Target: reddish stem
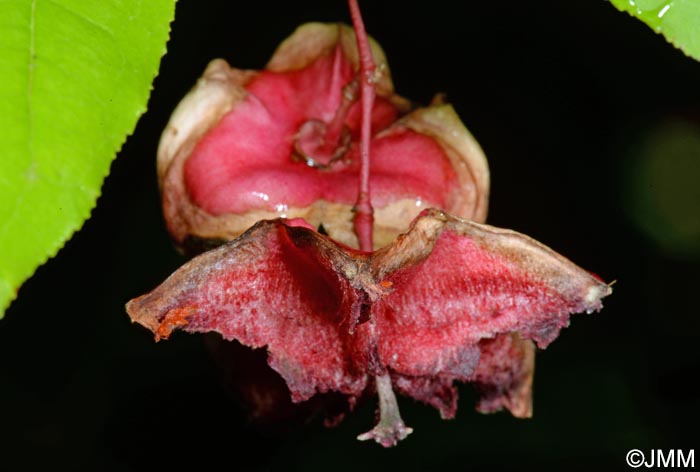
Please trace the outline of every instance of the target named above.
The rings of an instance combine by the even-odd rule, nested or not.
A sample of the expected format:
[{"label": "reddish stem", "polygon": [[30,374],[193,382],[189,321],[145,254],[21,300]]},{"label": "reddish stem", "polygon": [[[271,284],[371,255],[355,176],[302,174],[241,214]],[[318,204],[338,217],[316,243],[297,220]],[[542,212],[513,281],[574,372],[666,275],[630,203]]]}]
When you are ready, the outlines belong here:
[{"label": "reddish stem", "polygon": [[[375,97],[375,66],[371,53],[369,42],[362,19],[357,0],[348,0],[349,7],[356,36],[360,62],[360,70],[359,77],[361,92],[360,175],[358,198],[355,206],[354,227],[359,240],[360,249],[369,252],[373,251],[373,211],[370,195],[370,157],[371,115]],[[375,384],[379,400],[380,419],[378,424],[370,431],[359,436],[360,440],[373,439],[384,447],[392,446],[412,432],[411,428],[406,427],[401,418],[391,383],[391,377],[383,367],[375,376]],[[374,320],[369,319],[373,340],[376,344]],[[360,317],[360,313],[352,313],[352,321],[356,323]],[[361,310],[359,304],[357,310]]]},{"label": "reddish stem", "polygon": [[375,97],[374,77],[375,65],[372,57],[368,38],[363,22],[357,0],[348,0],[352,21],[355,32],[359,55],[360,66],[361,109],[362,115],[360,137],[360,175],[358,196],[355,206],[354,227],[359,240],[359,246],[361,250],[371,252],[373,248],[373,209],[371,204],[369,179],[370,175],[370,149],[371,127],[371,115]]}]

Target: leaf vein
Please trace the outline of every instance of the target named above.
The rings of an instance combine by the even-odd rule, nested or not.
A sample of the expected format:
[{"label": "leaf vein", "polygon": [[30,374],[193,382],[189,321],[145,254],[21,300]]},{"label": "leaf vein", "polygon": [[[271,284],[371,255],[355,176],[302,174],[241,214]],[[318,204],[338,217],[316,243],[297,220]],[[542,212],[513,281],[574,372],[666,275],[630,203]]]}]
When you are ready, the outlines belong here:
[{"label": "leaf vein", "polygon": [[27,179],[31,181],[36,178],[36,164],[34,150],[34,110],[32,105],[33,99],[33,91],[35,60],[35,22],[36,0],[32,0],[30,7],[29,38],[28,76],[27,87],[28,139],[29,165],[27,172]]}]

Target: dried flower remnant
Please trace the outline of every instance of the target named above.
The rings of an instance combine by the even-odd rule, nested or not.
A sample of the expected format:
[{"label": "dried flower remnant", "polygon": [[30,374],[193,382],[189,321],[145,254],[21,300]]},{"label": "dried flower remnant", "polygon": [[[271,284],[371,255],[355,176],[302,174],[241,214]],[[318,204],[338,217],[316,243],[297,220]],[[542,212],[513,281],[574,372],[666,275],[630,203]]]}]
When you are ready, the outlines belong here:
[{"label": "dried flower remnant", "polygon": [[[529,237],[474,222],[485,220],[489,173],[481,150],[449,106],[439,104],[404,115],[408,102],[394,94],[382,51],[367,38],[356,1],[348,0],[357,37],[345,26],[306,24],[280,46],[264,72],[238,71],[218,60],[211,63],[201,81],[177,108],[161,140],[158,159],[165,217],[175,242],[185,246],[195,240],[232,239],[256,221],[255,225],[233,241],[194,258],[153,291],[128,303],[127,310],[132,319],[153,331],[157,339],[166,338],[175,328],[191,332],[215,332],[253,348],[266,348],[269,364],[284,380],[295,403],[332,391],[344,397],[350,410],[361,397],[374,393],[379,397],[379,423],[360,437],[391,447],[412,432],[401,419],[393,390],[437,408],[445,419],[454,417],[458,403],[455,382],[474,382],[482,396],[476,408],[485,413],[507,407],[517,418],[530,416],[535,344],[545,348],[568,323],[570,313],[599,311],[610,286]],[[321,226],[329,236],[315,231]]]}]

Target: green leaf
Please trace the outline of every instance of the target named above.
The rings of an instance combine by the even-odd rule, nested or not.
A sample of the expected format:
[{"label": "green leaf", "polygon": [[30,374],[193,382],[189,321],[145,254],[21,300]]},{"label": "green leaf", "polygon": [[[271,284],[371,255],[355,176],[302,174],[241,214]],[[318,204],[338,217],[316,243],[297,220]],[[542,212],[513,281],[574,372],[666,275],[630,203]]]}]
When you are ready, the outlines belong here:
[{"label": "green leaf", "polygon": [[648,25],[655,31],[664,35],[668,41],[681,50],[687,55],[700,61],[700,0],[610,0],[615,7],[636,17]]},{"label": "green leaf", "polygon": [[89,216],[113,158],[145,109],[150,90],[168,39],[170,22],[173,18],[175,0],[0,0],[0,317],[15,295],[21,283],[32,274],[36,267],[52,257]]}]

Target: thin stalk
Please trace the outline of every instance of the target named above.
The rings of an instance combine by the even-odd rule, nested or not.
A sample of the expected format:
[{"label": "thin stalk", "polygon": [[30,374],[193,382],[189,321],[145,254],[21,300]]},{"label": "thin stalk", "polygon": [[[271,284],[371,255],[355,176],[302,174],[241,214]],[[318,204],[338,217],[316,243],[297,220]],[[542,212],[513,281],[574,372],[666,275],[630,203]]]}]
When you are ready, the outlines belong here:
[{"label": "thin stalk", "polygon": [[[371,54],[369,42],[357,0],[348,0],[353,25],[356,37],[360,63],[359,79],[361,94],[360,164],[358,197],[355,206],[354,226],[359,242],[360,249],[369,252],[373,251],[373,211],[370,192],[370,159],[371,117],[375,96],[375,64]],[[372,430],[359,436],[360,440],[373,440],[385,447],[393,446],[412,432],[412,428],[406,427],[401,417],[395,395],[393,391],[390,374],[384,368],[375,373],[375,384],[379,400],[379,422]],[[370,318],[372,337],[376,340],[374,320]],[[359,318],[359,314],[353,314],[354,322]]]},{"label": "thin stalk", "polygon": [[360,249],[369,252],[373,250],[373,208],[371,203],[370,186],[370,151],[371,129],[371,117],[375,96],[375,65],[371,53],[369,42],[362,18],[357,0],[348,0],[349,7],[357,42],[360,64],[361,113],[360,148],[360,167],[358,197],[355,206],[354,226],[359,242]]}]

